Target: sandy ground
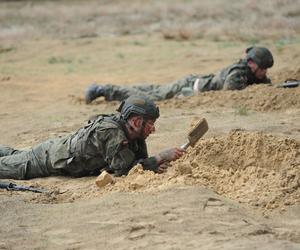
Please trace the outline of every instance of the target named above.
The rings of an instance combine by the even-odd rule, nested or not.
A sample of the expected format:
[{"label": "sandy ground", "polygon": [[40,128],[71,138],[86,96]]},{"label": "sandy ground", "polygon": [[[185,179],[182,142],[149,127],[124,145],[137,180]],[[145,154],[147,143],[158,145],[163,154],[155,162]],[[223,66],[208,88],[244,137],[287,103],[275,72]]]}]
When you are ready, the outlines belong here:
[{"label": "sandy ground", "polygon": [[84,103],[84,90],[92,81],[128,85],[145,82],[164,84],[192,73],[212,73],[242,57],[246,47],[256,44],[268,46],[274,54],[276,64],[269,72],[273,85],[252,86],[242,91],[223,91],[202,93],[192,97],[180,98],[159,102],[161,113],[156,132],[148,140],[150,154],[166,148],[183,144],[190,126],[201,116],[208,120],[210,129],[194,148],[190,148],[182,158],[171,164],[167,173],[160,175],[134,168],[128,177],[116,178],[114,183],[100,189],[95,184],[95,177],[78,178],[54,177],[15,182],[50,190],[45,194],[0,190],[0,249],[300,249],[300,125],[300,88],[280,89],[274,86],[289,78],[300,79],[300,36],[299,1],[265,1],[266,9],[256,1],[233,1],[230,7],[223,1],[136,1],[127,1],[11,1],[1,1],[0,6],[0,109],[1,143],[18,148],[27,148],[48,138],[67,134],[82,126],[89,117],[101,113],[113,113],[118,106],[117,102],[106,102],[101,98],[90,105]]}]

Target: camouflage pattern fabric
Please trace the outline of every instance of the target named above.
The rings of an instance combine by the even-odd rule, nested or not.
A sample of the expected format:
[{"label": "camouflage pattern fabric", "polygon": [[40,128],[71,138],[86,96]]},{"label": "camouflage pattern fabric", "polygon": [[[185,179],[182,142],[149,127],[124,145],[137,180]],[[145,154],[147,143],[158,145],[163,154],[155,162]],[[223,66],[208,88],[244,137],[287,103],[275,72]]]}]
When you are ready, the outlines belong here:
[{"label": "camouflage pattern fabric", "polygon": [[137,163],[141,163],[146,170],[156,171],[157,167],[157,163],[155,157],[148,157],[146,144],[144,140],[137,140],[131,141],[127,138],[124,123],[117,114],[108,116],[101,116],[76,132],[66,137],[46,141],[36,146],[29,150],[20,151],[4,146],[0,146],[0,179],[6,178],[17,179],[26,179],[56,175],[68,175],[76,177],[84,176],[94,174],[99,174],[101,169],[105,169],[117,176],[126,175],[131,168]]},{"label": "camouflage pattern fabric", "polygon": [[104,95],[106,100],[110,101],[115,100],[121,101],[132,95],[144,95],[155,101],[163,100],[175,97],[175,96],[184,95],[183,90],[188,88],[192,91],[196,80],[199,79],[198,87],[198,91],[202,92],[214,90],[240,90],[245,88],[249,85],[256,83],[271,83],[270,79],[266,78],[261,80],[256,78],[247,65],[246,59],[242,59],[238,62],[231,65],[217,73],[202,76],[198,75],[190,75],[182,79],[166,85],[160,85],[146,84],[129,87],[125,87],[109,84],[104,86]]},{"label": "camouflage pattern fabric", "polygon": [[256,78],[249,67],[247,65],[247,60],[240,60],[240,61],[225,68],[219,72],[214,75],[213,74],[205,76],[199,78],[199,86],[198,90],[201,92],[213,90],[240,90],[245,88],[249,85],[263,83],[268,83],[272,82],[268,78],[260,79]]},{"label": "camouflage pattern fabric", "polygon": [[129,87],[125,87],[114,85],[105,85],[104,92],[105,99],[109,101],[116,100],[121,101],[133,95],[142,96],[146,96],[152,100],[157,101],[171,98],[181,93],[182,88],[187,87],[192,88],[194,83],[197,78],[197,75],[190,75],[182,79],[166,85],[158,85],[150,84],[140,85]]}]

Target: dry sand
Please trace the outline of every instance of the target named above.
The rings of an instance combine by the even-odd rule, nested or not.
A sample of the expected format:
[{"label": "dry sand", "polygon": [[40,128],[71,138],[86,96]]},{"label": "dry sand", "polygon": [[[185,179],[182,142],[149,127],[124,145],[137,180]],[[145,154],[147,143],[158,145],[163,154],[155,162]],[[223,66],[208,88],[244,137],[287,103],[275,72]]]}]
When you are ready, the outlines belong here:
[{"label": "dry sand", "polygon": [[267,45],[274,53],[275,65],[269,72],[273,85],[253,85],[241,91],[221,91],[202,93],[192,97],[178,98],[159,102],[161,117],[157,123],[157,131],[148,140],[150,155],[165,148],[184,144],[188,129],[201,117],[207,118],[210,128],[207,134],[179,160],[170,164],[167,173],[159,174],[142,170],[141,166],[135,166],[127,177],[115,178],[113,183],[99,189],[95,184],[96,177],[73,178],[61,177],[40,178],[16,183],[47,189],[49,193],[41,194],[0,190],[0,249],[300,249],[300,125],[300,87],[292,89],[278,89],[275,85],[289,78],[300,79],[300,39],[299,1],[285,0],[265,1],[266,8],[257,1],[233,1],[230,7],[223,1],[130,1],[131,5],[125,1],[88,1],[0,1],[0,109],[1,143],[20,148],[27,148],[48,138],[67,134],[82,126],[89,117],[97,114],[114,112],[119,102],[106,102],[101,98],[89,105],[84,104],[84,90],[91,81],[117,83],[128,85],[144,82],[168,83],[191,73],[203,74],[212,73],[241,57],[246,47],[256,44]]}]

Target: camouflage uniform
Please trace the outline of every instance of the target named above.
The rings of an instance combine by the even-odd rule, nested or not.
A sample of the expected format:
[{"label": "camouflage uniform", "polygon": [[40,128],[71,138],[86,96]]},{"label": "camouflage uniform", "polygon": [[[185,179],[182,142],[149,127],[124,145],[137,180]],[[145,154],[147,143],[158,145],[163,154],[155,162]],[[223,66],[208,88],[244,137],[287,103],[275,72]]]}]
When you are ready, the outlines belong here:
[{"label": "camouflage uniform", "polygon": [[197,75],[191,75],[167,85],[141,85],[129,87],[123,87],[109,84],[104,86],[104,96],[107,101],[118,100],[120,101],[132,95],[143,95],[157,101],[171,98],[180,95],[185,95],[184,91],[191,90],[186,93],[193,93],[194,89],[194,84],[197,79],[199,79],[198,87],[198,91],[202,92],[206,91],[226,89],[227,90],[240,90],[245,88],[249,85],[256,83],[271,83],[270,79],[266,78],[261,80],[256,78],[249,67],[248,68],[246,59],[241,59],[239,62],[235,63],[215,74],[211,74],[203,76]]},{"label": "camouflage uniform", "polygon": [[66,137],[46,141],[36,146],[29,150],[23,151],[16,150],[4,146],[0,146],[0,178],[25,179],[55,175],[69,175],[77,177],[94,174],[99,174],[101,169],[105,169],[119,176],[126,174],[138,162],[142,164],[145,169],[155,171],[158,167],[155,157],[148,157],[145,140],[138,140],[130,141],[127,136],[127,131],[124,124],[124,120],[118,115],[102,115],[93,121],[73,134]]}]

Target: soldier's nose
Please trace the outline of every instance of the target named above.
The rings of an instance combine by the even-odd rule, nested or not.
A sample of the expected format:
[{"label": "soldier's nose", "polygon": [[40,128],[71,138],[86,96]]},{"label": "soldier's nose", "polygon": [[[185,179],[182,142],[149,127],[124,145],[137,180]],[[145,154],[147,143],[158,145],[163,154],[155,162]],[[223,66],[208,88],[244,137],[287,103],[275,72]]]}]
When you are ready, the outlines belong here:
[{"label": "soldier's nose", "polygon": [[155,130],[155,126],[154,125],[151,129],[151,133],[154,133],[156,129]]}]

